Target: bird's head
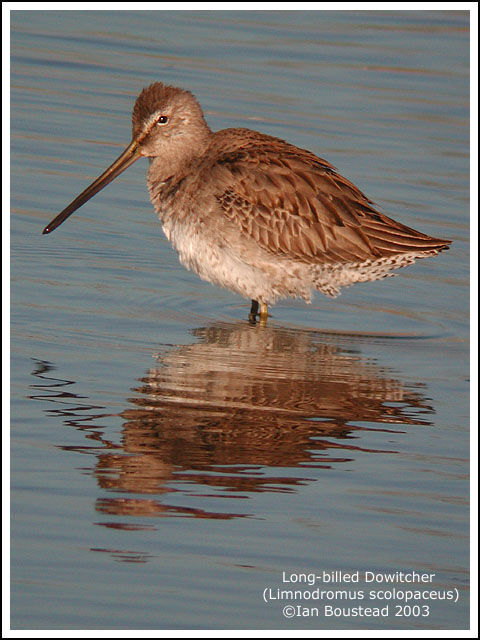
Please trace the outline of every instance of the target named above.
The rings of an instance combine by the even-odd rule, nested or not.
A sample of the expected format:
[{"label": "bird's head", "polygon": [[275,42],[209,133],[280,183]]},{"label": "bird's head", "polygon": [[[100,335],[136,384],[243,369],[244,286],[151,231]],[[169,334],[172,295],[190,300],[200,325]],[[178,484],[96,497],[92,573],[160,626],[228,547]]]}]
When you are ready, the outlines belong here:
[{"label": "bird's head", "polygon": [[187,91],[157,82],[142,90],[135,103],[132,116],[132,140],[128,146],[109,168],[90,185],[43,229],[43,233],[47,234],[53,231],[81,206],[113,180],[138,159],[142,157],[158,160],[173,168],[181,161],[185,162],[204,148],[211,133],[205,120],[200,106],[193,94]]}]

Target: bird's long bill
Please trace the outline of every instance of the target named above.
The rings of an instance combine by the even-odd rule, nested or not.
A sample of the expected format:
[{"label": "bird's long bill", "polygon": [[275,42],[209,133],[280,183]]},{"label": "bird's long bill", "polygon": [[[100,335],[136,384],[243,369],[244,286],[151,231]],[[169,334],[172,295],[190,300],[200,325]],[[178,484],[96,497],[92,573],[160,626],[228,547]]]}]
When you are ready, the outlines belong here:
[{"label": "bird's long bill", "polygon": [[107,185],[138,159],[140,155],[137,142],[134,140],[123,152],[108,169],[91,184],[44,228],[43,234],[47,234],[53,231],[60,225],[73,213],[86,202]]}]

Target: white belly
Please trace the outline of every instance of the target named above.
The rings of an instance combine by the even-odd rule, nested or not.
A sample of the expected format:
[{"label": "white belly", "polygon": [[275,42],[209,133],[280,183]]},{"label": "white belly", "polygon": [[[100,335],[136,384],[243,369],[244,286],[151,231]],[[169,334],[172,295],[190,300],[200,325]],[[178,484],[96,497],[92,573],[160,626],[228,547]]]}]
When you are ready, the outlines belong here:
[{"label": "white belly", "polygon": [[193,271],[202,279],[212,283],[229,289],[248,299],[253,299],[263,302],[273,302],[277,296],[282,295],[279,291],[275,292],[272,281],[273,274],[270,269],[265,270],[265,264],[252,265],[247,263],[236,251],[220,241],[201,234],[194,226],[169,220],[162,224],[163,230],[167,238],[178,252],[181,263],[188,269]]},{"label": "white belly", "polygon": [[165,235],[178,252],[181,263],[188,269],[193,271],[204,280],[229,289],[248,299],[256,300],[262,303],[273,304],[277,299],[292,296],[301,298],[310,303],[312,287],[330,297],[336,297],[339,293],[340,287],[349,286],[354,283],[375,280],[393,275],[391,270],[410,264],[417,258],[435,254],[431,252],[410,253],[353,264],[310,265],[280,256],[273,256],[259,247],[254,241],[247,242],[239,236],[229,244],[222,241],[220,234],[216,237],[202,231],[202,227],[188,222],[169,219],[162,222]]}]

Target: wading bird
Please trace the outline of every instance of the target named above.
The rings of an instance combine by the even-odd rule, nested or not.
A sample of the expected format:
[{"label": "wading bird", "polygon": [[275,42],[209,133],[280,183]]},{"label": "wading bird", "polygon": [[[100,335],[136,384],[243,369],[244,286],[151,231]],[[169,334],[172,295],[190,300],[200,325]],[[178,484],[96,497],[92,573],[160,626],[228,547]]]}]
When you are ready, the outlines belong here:
[{"label": "wading bird", "polygon": [[310,303],[312,288],[332,297],[338,296],[340,287],[359,282],[375,280],[391,275],[391,271],[447,249],[451,241],[434,238],[406,226],[377,211],[370,200],[353,184],[339,174],[331,164],[310,152],[277,138],[244,128],[233,128],[212,132],[195,97],[188,91],[157,82],[144,89],[135,102],[132,118],[132,141],[115,162],[68,206],[42,232],[50,233],[75,211],[140,157],[149,158],[147,182],[151,200],[162,224],[165,235],[175,248],[183,265],[207,281],[227,288],[252,301],[250,319],[254,322],[260,307],[260,317],[264,322],[268,314],[267,305],[287,296],[300,297]]}]

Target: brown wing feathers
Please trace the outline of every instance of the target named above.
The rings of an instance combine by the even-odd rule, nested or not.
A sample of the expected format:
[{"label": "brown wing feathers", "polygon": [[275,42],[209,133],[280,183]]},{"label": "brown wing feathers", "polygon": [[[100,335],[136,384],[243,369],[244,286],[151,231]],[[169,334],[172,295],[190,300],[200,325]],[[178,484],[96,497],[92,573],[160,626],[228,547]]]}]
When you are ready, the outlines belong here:
[{"label": "brown wing feathers", "polygon": [[298,150],[282,140],[257,134],[247,141],[247,148],[226,150],[212,169],[217,183],[223,185],[216,197],[226,216],[267,250],[276,254],[282,253],[305,262],[348,262],[374,259],[399,253],[439,250],[447,247],[450,242],[433,238],[405,226],[376,211],[371,202],[357,187],[337,173],[331,165],[307,151]]}]

